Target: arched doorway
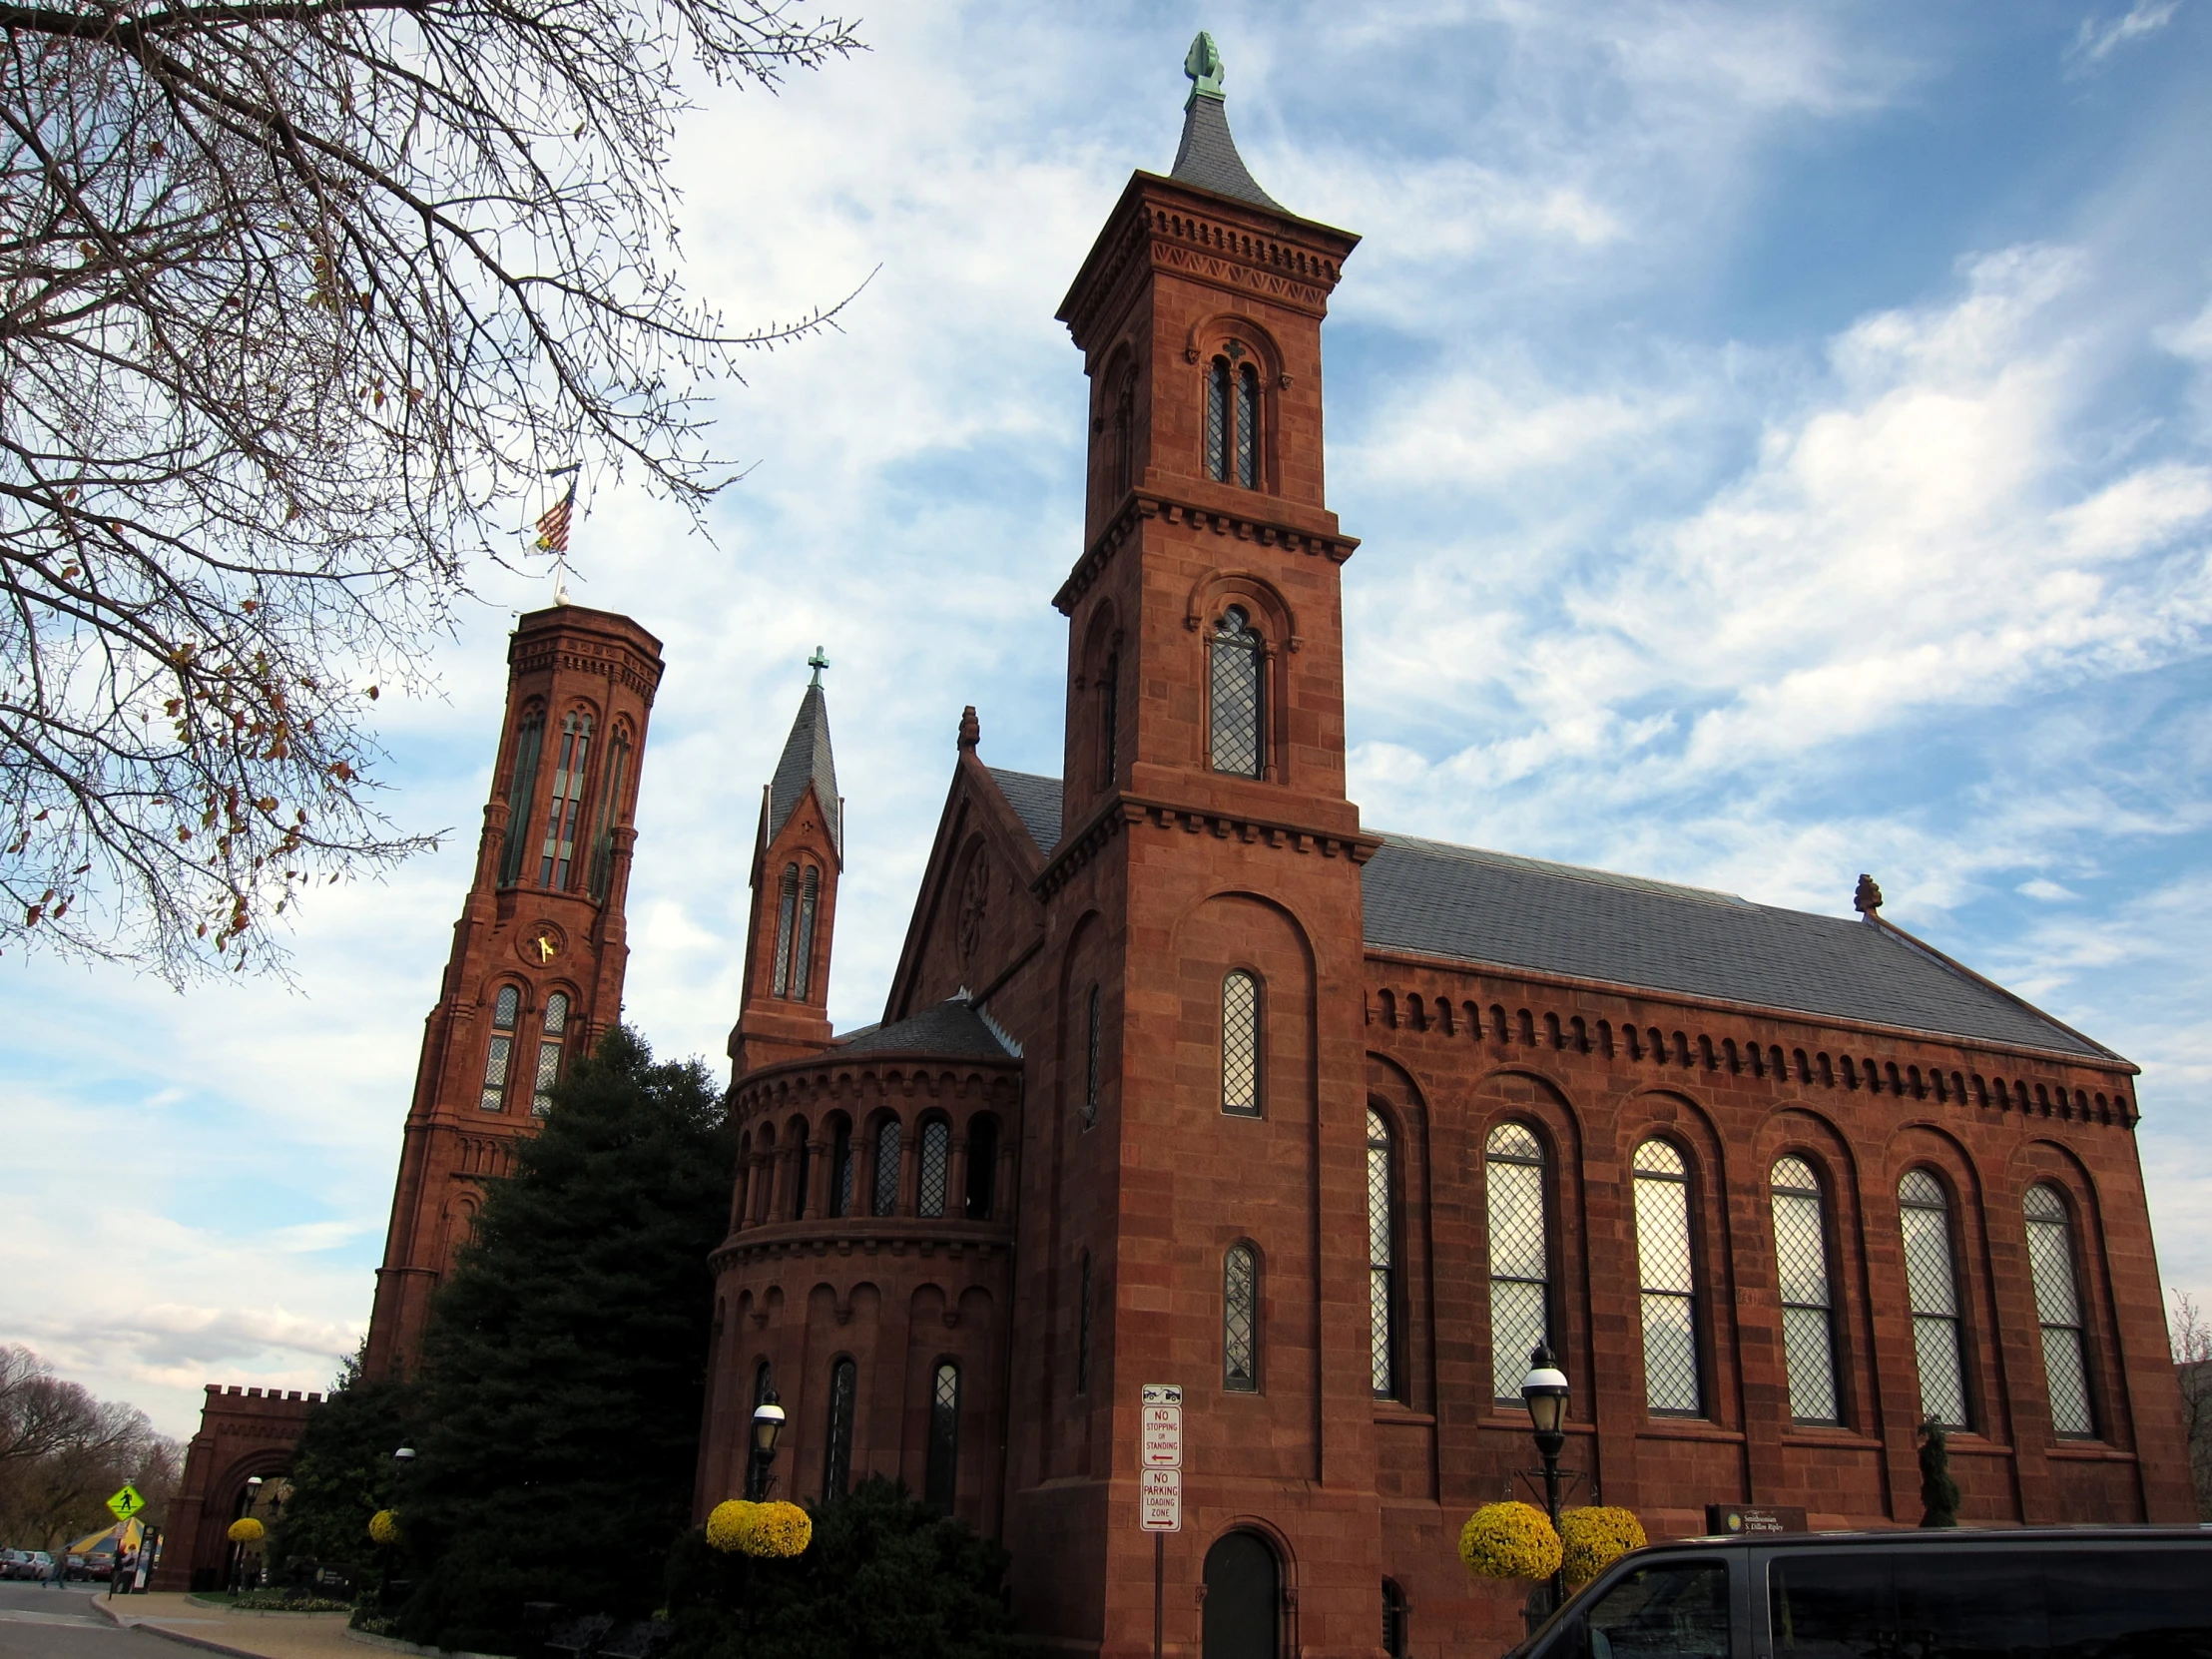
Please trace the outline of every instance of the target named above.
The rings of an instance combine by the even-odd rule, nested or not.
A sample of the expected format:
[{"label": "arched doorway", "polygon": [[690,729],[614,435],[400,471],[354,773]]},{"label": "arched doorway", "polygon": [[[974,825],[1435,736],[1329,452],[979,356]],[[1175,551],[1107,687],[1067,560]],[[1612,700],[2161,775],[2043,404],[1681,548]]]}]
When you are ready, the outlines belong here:
[{"label": "arched doorway", "polygon": [[1204,1562],[1203,1659],[1278,1659],[1282,1601],[1279,1564],[1273,1547],[1259,1534],[1245,1529],[1227,1533],[1210,1547]]}]

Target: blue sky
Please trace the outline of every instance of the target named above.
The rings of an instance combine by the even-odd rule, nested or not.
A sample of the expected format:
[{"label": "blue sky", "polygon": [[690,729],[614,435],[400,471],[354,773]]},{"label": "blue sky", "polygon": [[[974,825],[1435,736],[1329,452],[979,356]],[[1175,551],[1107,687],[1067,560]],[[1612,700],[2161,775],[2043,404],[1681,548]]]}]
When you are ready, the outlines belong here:
[{"label": "blue sky", "polygon": [[[1332,503],[1365,545],[1346,570],[1353,793],[1370,825],[1722,887],[1843,915],[1860,869],[1883,881],[1890,915],[2142,1063],[2143,1154],[2166,1281],[2212,1302],[2212,1044],[2204,1021],[2212,908],[2212,9],[2201,0],[1932,7],[1474,0],[1369,8],[1300,4],[1026,6],[977,2],[889,10],[864,25],[873,52],[767,96],[705,91],[673,157],[692,282],[735,318],[787,316],[873,278],[830,337],[762,358],[719,398],[721,450],[757,465],[700,533],[614,476],[589,478],[574,594],[660,632],[671,661],[645,760],[627,1007],[663,1053],[719,1055],[734,1009],[753,815],[818,642],[824,645],[850,835],[830,995],[840,1026],[875,1018],[949,772],[959,707],[975,703],[993,764],[1056,773],[1064,630],[1048,599],[1078,551],[1084,381],[1053,310],[1129,171],[1173,159],[1190,34],[1210,27],[1227,59],[1230,116],[1255,177],[1295,211],[1361,232],[1327,334]],[[3,960],[0,1334],[187,1432],[203,1381],[319,1386],[365,1322],[417,1047],[457,911],[492,753],[510,612],[545,601],[544,583],[483,570],[479,605],[439,656],[442,695],[387,708],[389,810],[405,827],[459,831],[384,883],[326,889],[298,919],[295,982],[169,990],[117,971]]]}]

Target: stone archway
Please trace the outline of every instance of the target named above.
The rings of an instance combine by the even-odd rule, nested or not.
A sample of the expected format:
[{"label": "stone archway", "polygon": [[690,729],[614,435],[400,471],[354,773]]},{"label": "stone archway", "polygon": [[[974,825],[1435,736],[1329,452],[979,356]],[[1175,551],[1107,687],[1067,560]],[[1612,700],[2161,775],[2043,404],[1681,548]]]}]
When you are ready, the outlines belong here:
[{"label": "stone archway", "polygon": [[1226,1533],[1210,1547],[1204,1562],[1203,1659],[1279,1659],[1282,1598],[1281,1566],[1273,1545],[1257,1531],[1240,1529]]}]

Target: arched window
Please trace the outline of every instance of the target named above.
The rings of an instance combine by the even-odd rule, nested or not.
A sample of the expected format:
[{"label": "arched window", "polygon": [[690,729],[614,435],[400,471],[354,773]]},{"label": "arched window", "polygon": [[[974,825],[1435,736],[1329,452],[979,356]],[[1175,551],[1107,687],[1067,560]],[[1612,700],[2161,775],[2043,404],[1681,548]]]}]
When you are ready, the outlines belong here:
[{"label": "arched window", "polygon": [[1923,1168],[1907,1172],[1898,1191],[1924,1418],[1951,1429],[1968,1426],[1959,1306],[1947,1195],[1939,1180]]},{"label": "arched window", "polygon": [[803,1001],[809,997],[820,884],[820,870],[811,864],[806,868],[802,881],[798,931],[791,972],[791,999]]},{"label": "arched window", "polygon": [[1120,380],[1113,420],[1113,492],[1117,497],[1131,488],[1134,482],[1134,442],[1136,374],[1133,368]]},{"label": "arched window", "polygon": [[1099,986],[1093,985],[1087,997],[1087,1035],[1085,1077],[1080,1113],[1082,1124],[1086,1129],[1096,1122],[1099,1104],[1102,1031],[1102,992]]},{"label": "arched window", "polygon": [[1784,1340],[1793,1419],[1809,1423],[1837,1423],[1841,1414],[1834,1347],[1833,1297],[1826,1245],[1825,1201],[1817,1173],[1804,1157],[1786,1156],[1775,1161],[1769,1176]]},{"label": "arched window", "polygon": [[1250,1244],[1240,1243],[1231,1247],[1225,1255],[1223,1276],[1224,1360],[1224,1389],[1233,1392],[1256,1392],[1259,1329],[1258,1271],[1256,1253]]},{"label": "arched window", "polygon": [[895,1213],[898,1197],[898,1185],[902,1135],[899,1120],[886,1117],[877,1130],[871,1210],[875,1217],[888,1217]]},{"label": "arched window", "polygon": [[510,815],[501,859],[500,885],[511,885],[520,880],[534,804],[534,792],[543,738],[544,711],[534,708],[525,715],[517,733],[507,798]]},{"label": "arched window", "polygon": [[1223,980],[1221,1057],[1222,1109],[1226,1114],[1256,1117],[1262,1115],[1261,1037],[1262,1023],[1261,993],[1258,978],[1248,970],[1234,969]]},{"label": "arched window", "polygon": [[1259,374],[1242,342],[1233,341],[1211,362],[1207,379],[1206,472],[1213,480],[1255,489],[1260,486],[1261,402]]},{"label": "arched window", "polygon": [[480,1109],[495,1113],[503,1110],[505,1091],[513,1058],[514,1036],[520,1011],[520,993],[517,987],[508,984],[498,990],[495,1000],[492,1028],[481,1085]]},{"label": "arched window", "polygon": [[824,1497],[826,1501],[843,1496],[848,1488],[853,1440],[856,1394],[856,1365],[850,1358],[840,1358],[833,1364],[830,1381],[828,1429],[825,1445],[824,1468]]},{"label": "arched window", "polygon": [[813,1152],[810,1127],[801,1123],[795,1128],[796,1145],[792,1220],[802,1220],[807,1215],[811,1194],[811,1170]]},{"label": "arched window", "polygon": [[1494,1398],[1519,1403],[1520,1387],[1533,1349],[1546,1342],[1549,1324],[1548,1277],[1549,1246],[1542,1144],[1525,1124],[1509,1122],[1494,1127],[1485,1143]]},{"label": "arched window", "polygon": [[791,946],[796,925],[799,884],[799,867],[796,862],[787,865],[780,879],[778,918],[773,960],[773,994],[778,997],[789,996],[791,976]]},{"label": "arched window", "polygon": [[933,1373],[925,1482],[925,1504],[945,1514],[952,1511],[956,1494],[960,1377],[958,1365],[950,1360],[938,1363]]},{"label": "arched window", "polygon": [[1263,641],[1243,606],[1230,606],[1219,619],[1211,645],[1211,709],[1210,764],[1213,771],[1256,779],[1265,775]]},{"label": "arched window", "polygon": [[2029,1189],[2025,1199],[2026,1232],[2053,1428],[2061,1436],[2090,1437],[2097,1431],[2088,1384],[2083,1323],[2073,1257],[2070,1222],[2065,1201],[2053,1187],[2041,1183]]},{"label": "arched window", "polygon": [[570,1014],[570,999],[566,992],[554,991],[546,998],[534,1080],[532,1110],[535,1116],[546,1116],[552,1108],[551,1091],[560,1078],[563,1047]]},{"label": "arched window", "polygon": [[1390,1659],[1404,1659],[1408,1651],[1408,1612],[1406,1598],[1401,1588],[1393,1580],[1383,1579],[1382,1584],[1382,1652]]},{"label": "arched window", "polygon": [[1681,1152],[1665,1140],[1652,1139],[1639,1146],[1633,1159],[1647,1404],[1653,1414],[1696,1416],[1702,1411],[1687,1171]]},{"label": "arched window", "polygon": [[1093,1264],[1091,1255],[1086,1248],[1079,1254],[1076,1374],[1076,1391],[1079,1395],[1088,1392],[1092,1344],[1093,1290]]},{"label": "arched window", "polygon": [[1118,653],[1110,652],[1106,657],[1098,686],[1100,733],[1101,788],[1112,788],[1118,780],[1118,694],[1119,668]]},{"label": "arched window", "polygon": [[923,1217],[941,1217],[945,1212],[949,1175],[950,1126],[942,1119],[934,1118],[924,1123],[921,1129],[918,1212]]},{"label": "arched window", "polygon": [[1371,1302],[1371,1371],[1374,1395],[1379,1398],[1395,1398],[1398,1392],[1395,1362],[1394,1187],[1393,1151],[1389,1129],[1381,1115],[1371,1108],[1367,1115],[1367,1175]]},{"label": "arched window", "polygon": [[755,1374],[752,1404],[755,1409],[765,1402],[773,1388],[773,1369],[770,1361],[764,1358],[758,1362]]},{"label": "arched window", "polygon": [[541,862],[540,885],[558,890],[568,887],[580,813],[592,730],[592,717],[579,711],[570,713],[563,721],[561,741]]},{"label": "arched window", "polygon": [[998,1133],[996,1121],[986,1116],[969,1120],[964,1213],[967,1220],[990,1220],[994,1207]]},{"label": "arched window", "polygon": [[775,1150],[775,1135],[773,1126],[763,1125],[758,1143],[754,1181],[754,1220],[756,1224],[766,1223],[771,1218],[775,1196],[774,1191],[778,1167]]},{"label": "arched window", "polygon": [[590,892],[595,901],[605,899],[611,874],[612,858],[612,838],[631,746],[629,730],[618,726],[613,737],[604,771],[590,876]]},{"label": "arched window", "polygon": [[832,1128],[830,1179],[830,1214],[837,1218],[852,1215],[856,1174],[852,1152],[850,1124],[847,1120],[839,1119]]}]

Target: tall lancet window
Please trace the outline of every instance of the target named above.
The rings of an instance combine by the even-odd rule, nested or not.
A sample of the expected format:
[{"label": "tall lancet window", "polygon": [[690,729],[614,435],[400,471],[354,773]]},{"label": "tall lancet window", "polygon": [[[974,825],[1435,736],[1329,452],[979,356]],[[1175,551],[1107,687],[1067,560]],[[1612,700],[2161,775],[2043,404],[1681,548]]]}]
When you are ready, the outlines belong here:
[{"label": "tall lancet window", "polygon": [[1517,1402],[1531,1352],[1548,1338],[1548,1240],[1543,1149],[1535,1134],[1525,1124],[1508,1122],[1493,1128],[1485,1145],[1494,1398]]},{"label": "tall lancet window", "polygon": [[921,1216],[936,1217],[944,1215],[948,1193],[950,1134],[949,1125],[942,1118],[931,1118],[921,1126],[917,1211]]},{"label": "tall lancet window", "polygon": [[1100,986],[1092,985],[1087,998],[1087,1032],[1084,1089],[1079,1111],[1081,1124],[1087,1129],[1096,1122],[1099,1104],[1102,1034],[1102,994]]},{"label": "tall lancet window", "polygon": [[1229,1115],[1262,1116],[1261,1034],[1262,1030],[1261,993],[1258,978],[1248,970],[1237,968],[1224,977],[1222,996],[1222,1110]]},{"label": "tall lancet window", "polygon": [[773,971],[773,992],[778,998],[790,995],[792,963],[791,950],[796,923],[799,894],[799,867],[796,862],[786,866],[780,881],[779,907]]},{"label": "tall lancet window", "polygon": [[1905,1174],[1899,1189],[1901,1221],[1924,1417],[1951,1429],[1968,1426],[1957,1280],[1947,1195],[1939,1181],[1926,1169],[1914,1169]]},{"label": "tall lancet window", "polygon": [[902,1135],[899,1120],[886,1117],[879,1126],[876,1136],[874,1177],[870,1212],[877,1217],[888,1217],[895,1213],[898,1197],[898,1185]]},{"label": "tall lancet window", "polygon": [[1390,1131],[1380,1114],[1371,1109],[1367,1116],[1367,1172],[1371,1299],[1371,1369],[1374,1396],[1392,1399],[1398,1394],[1394,1316],[1397,1302],[1394,1269],[1394,1162]]},{"label": "tall lancet window", "polygon": [[2066,1203],[2052,1186],[2040,1184],[2031,1188],[2025,1198],[2026,1233],[2053,1427],[2060,1436],[2092,1437],[2096,1428],[2087,1379],[2083,1322],[2074,1266],[2070,1225]]},{"label": "tall lancet window", "polygon": [[949,1360],[940,1362],[934,1369],[931,1395],[924,1501],[931,1508],[946,1514],[952,1510],[956,1494],[960,1382],[959,1367]]},{"label": "tall lancet window", "polygon": [[1796,1421],[1827,1424],[1840,1421],[1833,1326],[1833,1295],[1827,1257],[1824,1200],[1819,1178],[1809,1162],[1795,1155],[1778,1159],[1771,1169],[1771,1197],[1792,1415]]},{"label": "tall lancet window", "polygon": [[1701,1374],[1698,1351],[1687,1167],[1680,1151],[1665,1140],[1645,1141],[1635,1152],[1633,1181],[1640,1279],[1647,1408],[1654,1414],[1697,1416],[1702,1410]]},{"label": "tall lancet window", "polygon": [[508,985],[500,987],[495,1000],[492,1035],[488,1047],[480,1094],[480,1109],[495,1112],[503,1110],[505,1093],[512,1062],[515,1036],[520,1007],[520,994],[517,987]]},{"label": "tall lancet window", "polygon": [[1135,480],[1134,453],[1135,399],[1136,375],[1132,369],[1121,381],[1114,414],[1113,489],[1117,497],[1131,488]]},{"label": "tall lancet window", "polygon": [[1238,1392],[1258,1391],[1259,1311],[1257,1254],[1248,1242],[1233,1245],[1224,1257],[1224,1390]]},{"label": "tall lancet window", "polygon": [[1210,762],[1213,771],[1253,778],[1265,776],[1263,669],[1263,642],[1246,609],[1232,605],[1218,621],[1211,647],[1211,709]]},{"label": "tall lancet window", "polygon": [[558,890],[568,887],[577,833],[592,731],[591,716],[574,711],[564,719],[545,840],[541,855],[540,885]]},{"label": "tall lancet window", "polygon": [[1224,353],[1213,358],[1208,370],[1205,445],[1206,474],[1212,479],[1249,488],[1260,487],[1260,383],[1257,369],[1246,346],[1231,340]]},{"label": "tall lancet window", "polygon": [[535,1116],[546,1116],[551,1110],[551,1090],[560,1077],[562,1055],[570,1012],[570,999],[565,992],[555,991],[548,996],[541,1025],[541,1032],[534,1083],[532,1109]]},{"label": "tall lancet window", "polygon": [[833,1363],[830,1379],[828,1431],[826,1436],[824,1459],[824,1497],[826,1501],[843,1496],[848,1488],[853,1443],[856,1394],[856,1365],[850,1358],[840,1358]]},{"label": "tall lancet window", "polygon": [[820,883],[820,870],[809,864],[802,878],[798,930],[791,971],[791,998],[806,1001],[810,990]]},{"label": "tall lancet window", "polygon": [[594,900],[603,900],[607,894],[612,864],[612,840],[631,745],[629,731],[618,728],[613,738],[605,765],[590,875],[590,891]]},{"label": "tall lancet window", "polygon": [[526,714],[517,732],[507,797],[509,816],[499,877],[501,885],[510,885],[521,879],[543,737],[544,711],[534,709]]},{"label": "tall lancet window", "polygon": [[1099,685],[1101,787],[1112,788],[1118,780],[1118,698],[1119,668],[1118,653],[1109,652],[1105,660]]}]

